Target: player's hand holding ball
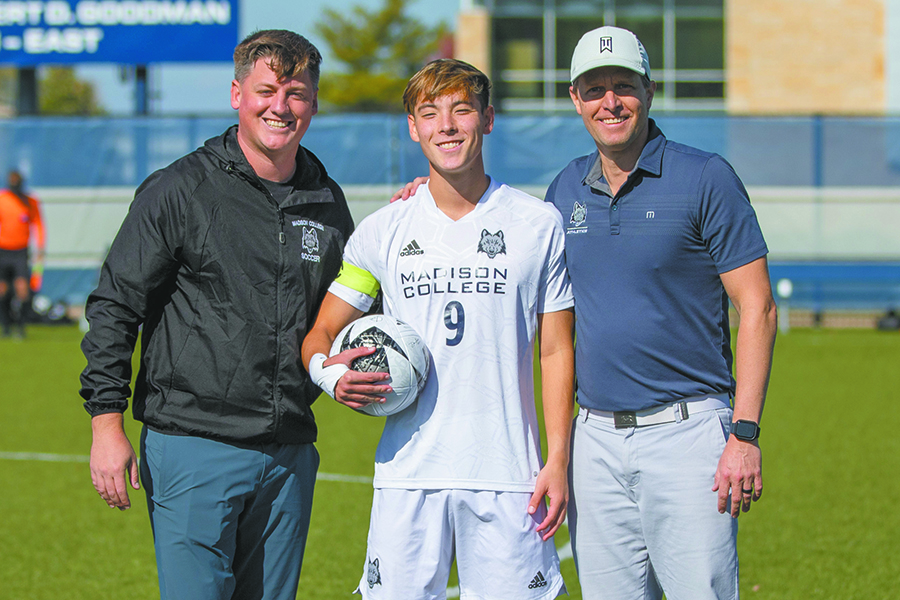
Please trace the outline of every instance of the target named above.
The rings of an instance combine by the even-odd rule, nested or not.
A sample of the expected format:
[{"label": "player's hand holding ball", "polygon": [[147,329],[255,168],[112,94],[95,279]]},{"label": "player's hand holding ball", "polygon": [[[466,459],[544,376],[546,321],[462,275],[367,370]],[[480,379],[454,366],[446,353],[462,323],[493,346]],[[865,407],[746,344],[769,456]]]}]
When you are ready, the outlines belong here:
[{"label": "player's hand holding ball", "polygon": [[350,369],[353,362],[376,351],[374,347],[359,347],[347,350],[329,357],[323,363],[325,372],[331,376],[330,381],[322,387],[338,402],[356,410],[373,403],[383,403],[385,395],[392,391],[389,382],[389,372],[362,372]]},{"label": "player's hand holding ball", "polygon": [[370,315],[354,321],[345,327],[334,340],[328,360],[319,354],[311,360],[310,373],[314,381],[341,403],[372,416],[386,416],[397,413],[411,405],[424,387],[430,367],[430,356],[423,340],[410,326],[392,317],[383,315]]}]

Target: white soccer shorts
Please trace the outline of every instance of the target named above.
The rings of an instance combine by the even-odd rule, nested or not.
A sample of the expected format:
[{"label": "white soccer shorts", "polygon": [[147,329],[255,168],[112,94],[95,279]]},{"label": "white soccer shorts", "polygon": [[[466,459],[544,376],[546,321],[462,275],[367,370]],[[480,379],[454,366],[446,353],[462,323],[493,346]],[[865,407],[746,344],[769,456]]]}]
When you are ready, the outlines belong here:
[{"label": "white soccer shorts", "polygon": [[535,515],[527,515],[529,493],[458,490],[410,490],[381,488],[374,491],[365,569],[357,592],[366,600],[442,600],[446,598],[446,589],[453,559],[457,560],[461,600],[542,600],[555,598],[566,592],[553,539],[543,541],[535,528],[547,511],[543,508]]}]

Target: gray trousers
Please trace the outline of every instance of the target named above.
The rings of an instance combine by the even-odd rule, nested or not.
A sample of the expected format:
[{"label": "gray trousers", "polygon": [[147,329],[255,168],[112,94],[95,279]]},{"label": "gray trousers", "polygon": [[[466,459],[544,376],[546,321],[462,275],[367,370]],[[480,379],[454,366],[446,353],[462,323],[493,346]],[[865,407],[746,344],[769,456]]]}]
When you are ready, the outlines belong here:
[{"label": "gray trousers", "polygon": [[304,550],[309,526],[314,486],[319,460],[314,444],[238,446],[197,437],[165,435],[145,429],[141,441],[141,477],[147,496],[155,547],[162,600],[295,600]]},{"label": "gray trousers", "polygon": [[568,516],[573,552],[585,599],[659,600],[664,590],[668,600],[734,600],[738,599],[737,519],[717,511],[718,494],[712,491],[716,469],[726,443],[732,412],[730,408],[720,408],[694,414],[679,422],[617,429],[608,420],[586,416],[583,408],[574,421],[570,470],[570,499]]}]

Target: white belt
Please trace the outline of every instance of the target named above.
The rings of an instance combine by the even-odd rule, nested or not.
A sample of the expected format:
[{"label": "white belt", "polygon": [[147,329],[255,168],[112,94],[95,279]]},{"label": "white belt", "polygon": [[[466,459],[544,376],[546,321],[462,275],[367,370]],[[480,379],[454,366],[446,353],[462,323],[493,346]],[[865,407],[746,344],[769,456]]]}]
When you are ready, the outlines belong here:
[{"label": "white belt", "polygon": [[617,429],[646,426],[674,422],[678,423],[688,418],[692,414],[722,408],[730,408],[730,394],[705,395],[685,398],[679,401],[669,403],[639,411],[606,411],[581,407],[579,411],[579,416],[582,420],[595,419],[614,424]]}]

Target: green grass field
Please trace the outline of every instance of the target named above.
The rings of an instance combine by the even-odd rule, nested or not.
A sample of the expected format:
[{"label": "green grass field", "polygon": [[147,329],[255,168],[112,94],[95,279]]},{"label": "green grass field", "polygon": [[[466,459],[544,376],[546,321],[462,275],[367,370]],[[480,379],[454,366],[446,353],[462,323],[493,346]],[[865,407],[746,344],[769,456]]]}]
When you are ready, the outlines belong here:
[{"label": "green grass field", "polygon": [[[900,406],[900,335],[860,330],[796,330],[778,339],[770,391],[762,427],[765,491],[762,501],[740,519],[741,589],[746,599],[875,599],[895,597],[900,591],[900,517],[895,505],[900,497]],[[92,489],[86,460],[90,443],[89,419],[76,392],[84,360],[78,348],[81,333],[70,327],[31,327],[27,341],[0,339],[0,568],[0,600],[134,599],[158,597],[153,551],[143,492],[132,493],[134,508],[123,513],[107,508]],[[361,574],[372,491],[371,486],[351,479],[371,477],[375,443],[380,433],[380,420],[356,415],[332,402],[320,400],[315,406],[320,432],[321,472],[352,480],[319,479],[312,523],[298,598],[329,600],[349,597]],[[571,558],[562,563],[572,598],[581,598]],[[129,418],[129,437],[136,443],[139,427]]]}]

